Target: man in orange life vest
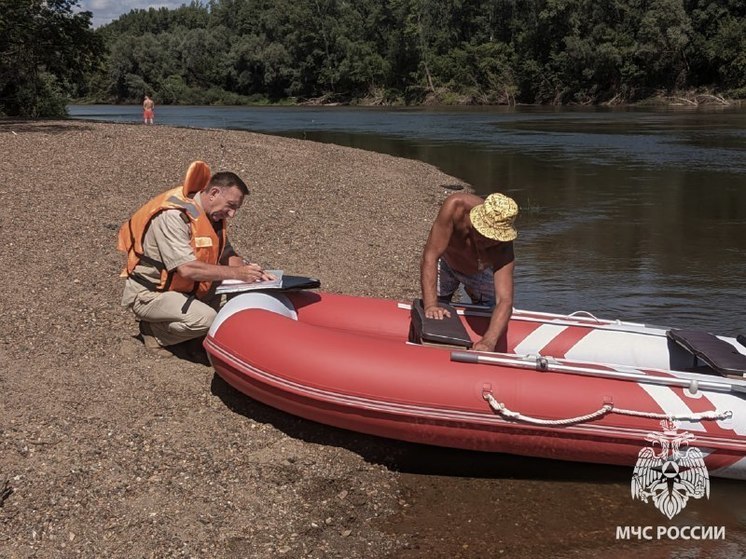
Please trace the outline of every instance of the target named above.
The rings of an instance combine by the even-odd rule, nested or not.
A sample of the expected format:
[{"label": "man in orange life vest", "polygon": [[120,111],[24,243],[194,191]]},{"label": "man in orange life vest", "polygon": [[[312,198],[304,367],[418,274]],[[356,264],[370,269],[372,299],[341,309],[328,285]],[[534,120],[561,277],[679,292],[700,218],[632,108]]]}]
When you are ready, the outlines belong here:
[{"label": "man in orange life vest", "polygon": [[213,283],[225,279],[236,279],[247,282],[273,279],[256,264],[249,264],[237,255],[226,236],[226,219],[233,218],[249,191],[245,183],[233,172],[220,172],[210,177],[209,167],[201,162],[194,162],[190,168],[184,185],[164,192],[143,205],[121,228],[119,234],[119,249],[127,253],[127,266],[122,275],[126,275],[122,304],[130,308],[140,320],[140,332],[146,347],[165,356],[170,353],[161,348],[206,335],[215,317],[221,300],[214,295]]}]

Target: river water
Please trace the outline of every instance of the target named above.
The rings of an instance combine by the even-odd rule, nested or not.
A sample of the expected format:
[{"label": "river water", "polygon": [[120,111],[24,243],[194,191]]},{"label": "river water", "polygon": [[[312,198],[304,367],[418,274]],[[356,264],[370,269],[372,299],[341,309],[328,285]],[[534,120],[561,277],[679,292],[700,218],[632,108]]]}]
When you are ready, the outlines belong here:
[{"label": "river water", "polygon": [[[500,190],[519,202],[515,306],[520,308],[556,312],[588,311],[603,317],[703,330],[721,334],[746,333],[746,109],[611,109],[581,110],[533,108],[440,110],[420,109],[163,107],[156,110],[156,124],[247,130],[339,144],[425,161],[471,184],[481,195]],[[740,557],[746,541],[746,484],[713,479],[710,500],[694,503],[672,521],[629,497],[630,470],[475,454],[398,444],[396,466],[411,507],[389,527],[393,534],[407,534],[413,545],[407,557],[521,557],[535,554],[620,557],[634,551],[649,557]],[[617,541],[616,526],[671,525],[726,526],[726,539],[715,542],[672,540]],[[139,123],[138,106],[69,106],[73,118]]]},{"label": "river water", "polygon": [[[473,185],[480,194],[501,190],[515,198],[522,209],[517,246],[516,307],[557,312],[584,310],[609,318],[705,330],[725,335],[746,331],[746,110],[692,111],[599,110],[585,111],[535,109],[434,111],[326,108],[163,107],[157,109],[158,124],[238,129],[323,141],[422,160]],[[72,117],[138,123],[141,113],[136,106],[70,106]]]}]

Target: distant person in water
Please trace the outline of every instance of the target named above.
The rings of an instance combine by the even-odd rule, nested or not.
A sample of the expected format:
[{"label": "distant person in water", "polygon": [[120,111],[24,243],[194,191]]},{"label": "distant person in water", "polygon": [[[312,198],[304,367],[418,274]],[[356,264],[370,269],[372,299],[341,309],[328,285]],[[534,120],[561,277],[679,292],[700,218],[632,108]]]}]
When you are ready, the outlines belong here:
[{"label": "distant person in water", "polygon": [[514,239],[518,238],[513,223],[518,214],[518,206],[512,198],[499,193],[490,194],[486,199],[467,193],[457,193],[450,196],[444,201],[432,227],[422,255],[421,266],[421,286],[424,311],[427,318],[440,319],[450,317],[450,312],[438,304],[450,302],[459,285],[463,285],[466,293],[474,304],[494,307],[489,325],[481,340],[474,344],[473,349],[480,351],[494,351],[499,340],[504,334],[512,312],[513,303]]},{"label": "distant person in water", "polygon": [[144,124],[154,124],[154,103],[151,98],[146,94],[143,104],[143,116]]}]

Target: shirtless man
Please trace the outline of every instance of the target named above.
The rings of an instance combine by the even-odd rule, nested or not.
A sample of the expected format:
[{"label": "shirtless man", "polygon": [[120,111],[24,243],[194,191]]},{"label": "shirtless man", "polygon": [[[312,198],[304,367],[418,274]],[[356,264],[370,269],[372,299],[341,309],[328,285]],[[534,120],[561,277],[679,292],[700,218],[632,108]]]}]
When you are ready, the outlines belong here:
[{"label": "shirtless man", "polygon": [[145,98],[143,104],[143,114],[144,124],[153,124],[154,118],[154,103],[149,96],[145,95]]},{"label": "shirtless man", "polygon": [[423,303],[426,317],[437,319],[449,318],[451,314],[437,303],[449,303],[460,283],[475,304],[494,307],[489,325],[481,340],[474,344],[473,349],[479,351],[494,351],[499,340],[505,332],[513,308],[513,282],[514,260],[513,240],[518,236],[512,224],[518,214],[518,207],[514,200],[502,194],[494,193],[484,199],[472,194],[458,193],[450,196],[445,200],[431,229],[421,260],[421,284]]}]

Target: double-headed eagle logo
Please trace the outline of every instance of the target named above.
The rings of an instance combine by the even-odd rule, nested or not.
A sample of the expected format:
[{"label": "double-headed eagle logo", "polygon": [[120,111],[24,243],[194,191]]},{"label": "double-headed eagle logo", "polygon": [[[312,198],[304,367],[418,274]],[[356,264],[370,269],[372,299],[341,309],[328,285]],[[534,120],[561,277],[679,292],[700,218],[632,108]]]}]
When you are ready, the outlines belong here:
[{"label": "double-headed eagle logo", "polygon": [[[685,508],[689,498],[709,497],[709,476],[702,453],[698,448],[689,446],[689,442],[696,437],[687,431],[679,433],[675,422],[668,420],[661,421],[662,433],[650,433],[645,438],[653,444],[640,450],[631,483],[631,491],[633,499],[639,499],[647,504],[651,498],[657,509],[671,519]],[[660,451],[656,452],[656,444],[660,445]],[[687,447],[684,452],[682,445]]]}]

